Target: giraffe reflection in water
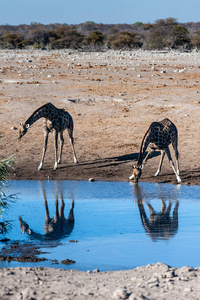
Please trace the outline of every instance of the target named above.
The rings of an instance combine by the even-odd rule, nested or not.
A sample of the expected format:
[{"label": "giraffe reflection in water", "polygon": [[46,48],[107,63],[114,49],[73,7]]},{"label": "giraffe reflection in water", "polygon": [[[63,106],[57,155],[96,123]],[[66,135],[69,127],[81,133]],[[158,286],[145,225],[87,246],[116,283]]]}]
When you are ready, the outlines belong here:
[{"label": "giraffe reflection in water", "polygon": [[58,196],[58,191],[56,191],[55,196],[55,214],[53,218],[50,217],[49,209],[45,191],[44,187],[42,184],[42,188],[44,203],[45,211],[45,215],[44,234],[42,234],[38,233],[31,229],[27,223],[23,220],[21,216],[19,216],[20,227],[22,233],[27,233],[31,238],[43,241],[46,240],[57,240],[61,239],[66,236],[69,236],[73,230],[74,226],[74,200],[71,201],[71,205],[68,217],[67,219],[65,218],[64,213],[65,204],[62,191],[60,191],[60,196],[61,204],[60,202],[60,207],[59,209]]},{"label": "giraffe reflection in water", "polygon": [[169,202],[168,206],[167,206],[165,201],[161,198],[161,208],[160,212],[156,212],[148,200],[146,201],[145,201],[149,211],[149,218],[145,210],[144,202],[143,200],[142,191],[139,186],[135,185],[134,190],[135,194],[140,215],[142,223],[143,226],[146,232],[151,238],[154,242],[155,241],[159,239],[167,240],[174,236],[177,233],[178,229],[178,212],[179,202],[180,201],[176,200],[173,212],[172,211],[172,216],[170,215],[172,208],[172,200],[169,200]]}]

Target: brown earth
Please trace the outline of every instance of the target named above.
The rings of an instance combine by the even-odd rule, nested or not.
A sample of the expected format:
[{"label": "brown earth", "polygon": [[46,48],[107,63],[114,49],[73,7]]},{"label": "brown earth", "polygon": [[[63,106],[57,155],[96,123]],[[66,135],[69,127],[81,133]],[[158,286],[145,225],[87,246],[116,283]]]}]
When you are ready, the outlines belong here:
[{"label": "brown earth", "polygon": [[[0,51],[0,121],[1,127],[0,160],[13,155],[14,169],[10,171],[9,179],[88,179],[92,177],[97,180],[127,180],[131,173],[132,165],[136,162],[142,138],[150,123],[167,117],[175,123],[179,132],[180,172],[183,184],[199,184],[200,167],[199,130],[199,106],[200,56],[199,52],[189,53],[179,53],[173,52],[165,53],[140,51],[128,52],[85,53],[64,51]],[[175,269],[159,263],[126,271],[98,273],[90,273],[42,268],[24,268],[0,269],[0,299],[118,299],[195,299],[199,299],[199,268],[194,269],[186,267]],[[58,170],[54,171],[54,156],[53,135],[50,136],[48,148],[43,171],[37,170],[41,158],[43,143],[42,120],[37,121],[23,138],[21,142],[17,142],[18,133],[15,129],[31,115],[34,110],[48,102],[52,102],[55,106],[66,109],[73,116],[75,127],[74,133],[75,143],[79,164],[74,165],[68,138],[66,133],[63,161]],[[152,175],[156,172],[159,160],[158,152],[145,166],[141,180],[145,181],[168,182],[176,183],[175,176],[166,159],[160,176],[156,178]]]},{"label": "brown earth", "polygon": [[[68,179],[87,180],[91,178],[98,180],[127,180],[132,172],[132,166],[137,161],[138,153],[143,136],[151,122],[161,120],[167,117],[177,126],[179,134],[180,172],[183,184],[199,184],[200,166],[200,153],[199,146],[200,140],[199,121],[200,99],[199,87],[200,75],[200,53],[156,52],[137,51],[133,52],[118,52],[110,51],[102,53],[90,53],[63,51],[8,51],[0,51],[0,120],[2,137],[0,141],[0,160],[13,155],[14,163],[14,169],[10,171],[9,179]],[[54,141],[53,134],[50,135],[48,147],[43,170],[37,171],[42,154],[43,138],[42,119],[38,120],[29,130],[19,143],[17,139],[19,132],[12,127],[18,128],[20,122],[24,122],[37,108],[50,101],[59,108],[65,108],[73,117],[75,127],[74,131],[75,147],[79,164],[73,164],[73,156],[66,131],[64,135],[65,141],[62,163],[57,170],[53,170],[54,162]],[[158,151],[149,161],[143,170],[142,181],[168,182],[176,183],[175,176],[166,158],[160,176],[154,177],[160,157]]]}]

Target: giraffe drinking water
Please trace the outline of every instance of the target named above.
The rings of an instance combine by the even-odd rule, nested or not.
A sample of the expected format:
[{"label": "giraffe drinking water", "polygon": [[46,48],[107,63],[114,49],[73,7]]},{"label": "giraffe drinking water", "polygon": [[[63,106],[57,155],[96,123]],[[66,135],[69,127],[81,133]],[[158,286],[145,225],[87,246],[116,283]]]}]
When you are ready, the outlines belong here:
[{"label": "giraffe drinking water", "polygon": [[[133,167],[133,174],[128,179],[134,179],[134,182],[137,183],[141,176],[143,167],[153,151],[157,150],[161,150],[161,158],[157,172],[156,171],[155,176],[158,176],[161,170],[162,165],[165,154],[166,153],[168,157],[171,166],[176,176],[177,182],[180,183],[181,179],[179,175],[179,163],[178,159],[179,155],[178,150],[178,132],[176,126],[167,118],[159,122],[154,122],[150,125],[143,138],[140,149],[137,165]],[[177,170],[175,169],[174,164],[172,160],[170,151],[169,146],[171,143],[175,152]],[[145,158],[145,153],[147,149],[148,146],[149,150]]]},{"label": "giraffe drinking water", "polygon": [[[72,117],[68,112],[63,109],[59,109],[55,107],[52,103],[48,103],[36,109],[33,113],[24,123],[20,123],[19,135],[18,140],[20,140],[27,132],[31,125],[35,123],[39,118],[45,118],[43,127],[44,131],[44,146],[43,150],[42,157],[38,170],[41,170],[43,166],[45,154],[47,149],[48,137],[49,133],[53,131],[55,135],[55,160],[54,169],[58,169],[58,164],[61,163],[62,152],[64,143],[63,132],[67,128],[72,148],[74,159],[74,163],[78,162],[75,152],[73,138],[73,121]],[[60,139],[60,149],[59,160],[57,155],[58,145],[58,134]]]}]

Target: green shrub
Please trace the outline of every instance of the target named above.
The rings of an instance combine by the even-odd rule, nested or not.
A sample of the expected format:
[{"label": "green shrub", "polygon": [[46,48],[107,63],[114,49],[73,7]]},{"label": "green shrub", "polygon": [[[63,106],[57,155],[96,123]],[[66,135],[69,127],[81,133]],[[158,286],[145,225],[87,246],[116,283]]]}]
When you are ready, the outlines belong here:
[{"label": "green shrub", "polygon": [[188,30],[184,27],[180,25],[177,24],[176,19],[172,18],[167,18],[169,19],[161,19],[156,21],[154,25],[150,28],[145,40],[145,48],[148,49],[156,49],[160,50],[165,48],[169,48],[180,47],[187,45],[190,45],[190,40]]},{"label": "green shrub", "polygon": [[85,43],[89,45],[95,45],[93,46],[99,45],[103,45],[104,40],[105,36],[99,31],[93,31],[91,34],[84,39]]},{"label": "green shrub", "polygon": [[26,40],[25,40],[23,35],[19,33],[13,33],[5,32],[2,39],[1,40],[1,41],[6,48],[12,48],[10,49],[20,48],[24,48],[24,47],[26,44]]},{"label": "green shrub", "polygon": [[175,25],[173,28],[171,33],[172,37],[173,44],[171,45],[174,47],[186,46],[190,46],[191,42],[190,38],[189,37],[189,33],[187,29],[183,26],[179,25]]},{"label": "green shrub", "polygon": [[142,46],[141,38],[137,33],[123,32],[118,32],[108,37],[107,42],[107,46],[110,48],[114,49],[131,48],[138,48]]},{"label": "green shrub", "polygon": [[58,27],[54,30],[49,31],[50,39],[49,45],[54,49],[70,48],[75,49],[81,47],[83,40],[84,36],[77,32],[77,31],[75,27],[73,26],[63,25]]},{"label": "green shrub", "polygon": [[200,30],[197,30],[194,34],[193,36],[192,43],[194,47],[200,48]]},{"label": "green shrub", "polygon": [[[6,177],[8,173],[8,168],[10,168],[12,166],[13,162],[12,157],[10,158],[0,161],[0,216],[3,220],[2,213],[8,206],[8,204],[9,202],[14,200],[15,199],[14,195],[11,195],[7,196],[4,191],[4,190],[6,187],[5,183],[6,181]],[[11,228],[11,221],[7,220],[4,220],[0,221],[0,234],[4,234],[5,233]]]}]

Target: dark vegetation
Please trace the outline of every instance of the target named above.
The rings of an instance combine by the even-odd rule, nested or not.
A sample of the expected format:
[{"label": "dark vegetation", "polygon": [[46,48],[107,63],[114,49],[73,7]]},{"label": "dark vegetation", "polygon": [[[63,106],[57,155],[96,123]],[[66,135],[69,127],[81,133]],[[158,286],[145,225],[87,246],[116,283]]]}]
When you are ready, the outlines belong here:
[{"label": "dark vegetation", "polygon": [[141,21],[134,24],[97,24],[93,22],[87,22],[75,25],[59,24],[53,24],[45,25],[38,23],[25,24],[16,26],[4,25],[0,25],[0,49],[20,49],[30,47],[41,49],[79,49],[88,50],[121,49],[130,49],[139,48],[148,50],[177,49],[189,50],[195,48],[200,48],[200,22],[196,23],[191,22],[182,24],[178,23],[175,18],[159,19],[154,23],[143,24]]},{"label": "dark vegetation", "polygon": [[12,158],[8,158],[8,159],[1,161],[0,162],[0,236],[8,231],[11,227],[11,221],[7,220],[4,220],[2,214],[5,209],[8,208],[8,203],[12,201],[14,201],[15,198],[14,195],[11,195],[7,196],[4,191],[6,188],[6,177],[8,174],[8,168],[10,168],[13,163]]}]

